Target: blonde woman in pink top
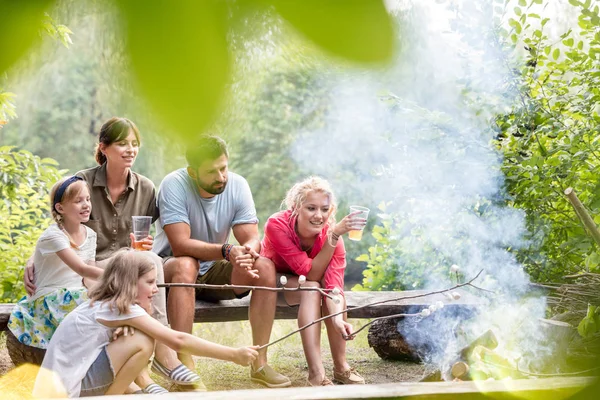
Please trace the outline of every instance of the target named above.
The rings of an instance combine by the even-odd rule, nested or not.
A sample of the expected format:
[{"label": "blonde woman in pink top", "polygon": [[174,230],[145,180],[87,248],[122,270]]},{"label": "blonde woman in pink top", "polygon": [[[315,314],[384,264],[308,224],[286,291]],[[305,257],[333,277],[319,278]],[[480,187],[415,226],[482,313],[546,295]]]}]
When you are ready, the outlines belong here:
[{"label": "blonde woman in pink top", "polygon": [[[314,291],[286,292],[284,296],[289,305],[299,305],[298,318],[298,325],[303,326],[325,315],[336,313],[346,308],[345,298],[343,294],[346,254],[342,236],[354,229],[362,229],[367,221],[353,213],[346,216],[339,222],[335,222],[336,200],[328,182],[320,177],[310,177],[296,184],[289,190],[284,201],[287,210],[278,212],[270,217],[265,226],[265,234],[262,244],[261,256],[271,260],[280,274],[287,274],[287,287],[297,287],[300,274],[307,278],[303,286],[321,287],[327,289],[337,288],[341,294],[339,303]],[[346,359],[346,338],[352,335],[352,327],[346,320],[346,313],[325,320],[334,365],[333,376],[335,382],[346,384],[364,384],[364,380],[355,369],[350,367]],[[320,342],[321,324],[316,324],[301,332],[303,347],[308,364],[309,374],[307,382],[308,386],[333,385],[325,373],[321,356]]]}]

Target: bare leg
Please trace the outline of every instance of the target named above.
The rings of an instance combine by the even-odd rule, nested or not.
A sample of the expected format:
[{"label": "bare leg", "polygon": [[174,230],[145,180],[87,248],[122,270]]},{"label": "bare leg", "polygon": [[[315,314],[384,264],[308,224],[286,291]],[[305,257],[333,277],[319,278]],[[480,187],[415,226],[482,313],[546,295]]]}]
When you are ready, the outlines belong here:
[{"label": "bare leg", "polygon": [[142,332],[137,331],[134,335],[126,336],[121,336],[116,340],[108,344],[106,348],[107,353],[115,372],[115,378],[113,383],[107,390],[106,395],[115,394],[123,394],[130,386],[133,381],[142,371],[146,369],[148,362],[154,350],[154,340]]},{"label": "bare leg", "polygon": [[[339,372],[348,371],[350,367],[346,359],[346,341],[339,332],[336,331],[331,318],[325,320],[325,323],[333,361],[334,369]],[[323,316],[331,314],[330,313],[325,302],[322,303]],[[345,310],[346,305],[345,300],[342,296],[343,306]],[[346,319],[346,314],[342,314],[345,321]]]},{"label": "bare leg", "polygon": [[[169,291],[167,302],[167,313],[172,329],[183,332],[192,333],[195,308],[195,289],[183,287],[178,288],[172,287]],[[199,266],[198,261],[190,257],[177,257],[168,260],[164,266],[165,282],[170,283],[196,283]],[[178,357],[187,367],[193,370],[195,369],[194,363],[192,357],[187,354],[179,353]]]},{"label": "bare leg", "polygon": [[[269,342],[270,337],[275,315],[277,293],[268,291],[254,291],[251,296],[249,311],[249,320],[251,325],[254,345],[261,345]],[[232,284],[276,287],[276,275],[274,265],[270,260],[261,257],[255,261],[254,267],[258,270],[259,278],[255,279],[251,278],[243,271],[239,268],[233,268],[231,279]],[[267,363],[267,350],[266,348],[259,351],[259,355],[252,365],[255,369],[259,368]]]},{"label": "bare leg", "polygon": [[[321,323],[317,323],[300,332],[303,348],[308,366],[309,374],[308,379],[310,383],[316,386],[320,385],[325,378],[325,372],[322,361],[320,344],[321,334]],[[298,317],[298,326],[301,327],[310,323],[321,317],[321,294],[315,291],[284,292],[286,303],[292,305],[299,304]],[[290,276],[285,287],[298,287],[298,276]],[[308,281],[302,286],[307,287],[320,287],[319,282]]]}]

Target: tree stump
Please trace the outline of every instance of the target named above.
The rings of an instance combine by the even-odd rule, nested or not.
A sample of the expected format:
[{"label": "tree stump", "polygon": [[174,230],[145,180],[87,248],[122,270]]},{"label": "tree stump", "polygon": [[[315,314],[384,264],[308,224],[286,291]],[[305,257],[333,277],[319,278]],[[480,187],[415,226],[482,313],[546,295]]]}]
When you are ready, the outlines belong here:
[{"label": "tree stump", "polygon": [[12,333],[9,329],[5,332],[7,337],[6,344],[9,355],[14,365],[18,366],[25,363],[30,363],[38,365],[42,363],[46,350],[22,344]]},{"label": "tree stump", "polygon": [[383,359],[420,362],[421,358],[413,347],[408,344],[403,336],[398,331],[397,327],[398,323],[403,318],[393,318],[389,319],[384,319],[376,321],[369,327],[368,338],[368,345]]}]

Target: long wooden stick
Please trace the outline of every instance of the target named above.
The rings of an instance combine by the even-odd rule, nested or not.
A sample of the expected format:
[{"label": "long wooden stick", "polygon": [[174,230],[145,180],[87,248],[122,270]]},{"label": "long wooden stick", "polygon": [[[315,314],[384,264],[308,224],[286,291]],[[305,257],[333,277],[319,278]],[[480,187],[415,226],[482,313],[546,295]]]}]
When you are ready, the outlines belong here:
[{"label": "long wooden stick", "polygon": [[336,301],[336,295],[329,294],[336,289],[325,289],[317,287],[304,287],[300,285],[297,287],[281,287],[279,288],[259,286],[225,284],[221,285],[211,284],[203,284],[181,283],[163,283],[161,284],[157,284],[157,287],[180,287],[203,288],[222,290],[235,289],[256,290],[260,290],[278,292],[310,291],[316,291],[320,293],[324,296],[333,300]]},{"label": "long wooden stick", "polygon": [[563,191],[567,198],[573,207],[577,215],[587,230],[590,235],[599,247],[600,245],[600,232],[598,228],[593,219],[588,212],[577,196],[574,190],[570,187]]},{"label": "long wooden stick", "polygon": [[[394,301],[424,297],[436,294],[439,294],[451,291],[464,286],[470,286],[479,289],[471,283],[477,279],[484,270],[480,270],[472,279],[465,283],[459,284],[447,289],[440,290],[418,295],[406,296],[390,299],[383,300],[352,308],[352,310],[356,310],[367,307]],[[294,331],[293,331],[286,335],[269,343],[259,346],[258,350],[268,347],[281,341],[296,333],[300,332],[315,324],[325,320],[347,312],[350,309],[344,309],[344,310],[325,316],[313,321]],[[402,316],[402,314],[398,314],[393,317]],[[412,316],[419,314],[405,314]],[[350,337],[345,337],[345,339],[350,339]],[[354,338],[354,334],[350,336]]]},{"label": "long wooden stick", "polygon": [[160,284],[157,284],[157,287],[179,287],[202,288],[221,290],[235,289],[260,290],[277,292],[296,291],[300,290],[307,291],[317,291],[323,294],[331,292],[335,289],[326,289],[314,287],[305,287],[301,286],[297,287],[268,287],[260,286],[238,285],[228,284],[218,285],[214,284],[170,283],[164,283]]}]

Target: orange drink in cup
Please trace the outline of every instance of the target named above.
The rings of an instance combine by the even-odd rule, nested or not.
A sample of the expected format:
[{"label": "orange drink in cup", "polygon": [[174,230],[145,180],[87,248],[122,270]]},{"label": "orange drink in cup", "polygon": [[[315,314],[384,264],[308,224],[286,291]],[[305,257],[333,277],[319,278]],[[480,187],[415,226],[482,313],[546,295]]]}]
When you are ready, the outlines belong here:
[{"label": "orange drink in cup", "polygon": [[[368,208],[360,206],[350,206],[350,213],[360,212],[356,214],[356,216],[361,218],[368,219],[368,215],[370,210]],[[363,229],[359,229],[361,230],[350,230],[348,233],[348,238],[351,240],[355,241],[359,241],[362,239]]]},{"label": "orange drink in cup", "polygon": [[139,251],[144,251],[148,250],[143,247],[143,242],[148,236],[150,231],[150,227],[152,222],[152,217],[148,216],[132,216],[132,224],[134,237],[134,241],[132,246],[134,250]]}]

